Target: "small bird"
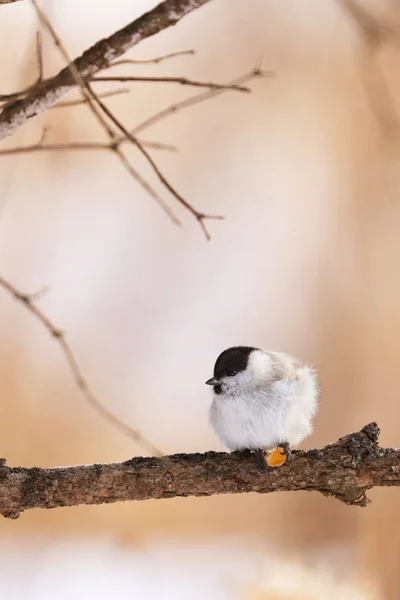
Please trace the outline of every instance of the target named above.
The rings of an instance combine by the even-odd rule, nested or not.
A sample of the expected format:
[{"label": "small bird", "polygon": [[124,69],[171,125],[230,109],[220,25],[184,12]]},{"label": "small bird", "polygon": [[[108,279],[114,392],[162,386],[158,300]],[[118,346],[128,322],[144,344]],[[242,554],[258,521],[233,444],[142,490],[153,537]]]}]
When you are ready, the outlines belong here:
[{"label": "small bird", "polygon": [[243,450],[250,450],[255,452],[264,469],[266,464],[271,467],[282,466],[290,457],[290,446],[296,446],[312,432],[312,422],[318,408],[318,392],[316,374],[312,368],[302,365],[295,359],[283,353],[267,351],[247,346],[236,346],[224,350],[217,359],[214,368],[214,376],[205,383],[213,386],[214,394],[210,410],[210,421],[216,433],[222,442],[230,451]]}]

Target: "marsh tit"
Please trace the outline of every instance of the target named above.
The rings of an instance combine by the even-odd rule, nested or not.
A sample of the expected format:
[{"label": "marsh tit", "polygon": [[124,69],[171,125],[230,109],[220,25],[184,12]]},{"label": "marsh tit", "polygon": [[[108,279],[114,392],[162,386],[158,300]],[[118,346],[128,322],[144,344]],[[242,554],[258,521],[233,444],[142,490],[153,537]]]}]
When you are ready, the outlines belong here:
[{"label": "marsh tit", "polygon": [[[243,450],[255,451],[264,466],[279,466],[285,463],[290,456],[290,446],[296,446],[312,432],[312,423],[318,407],[318,392],[315,372],[310,368],[301,364],[295,359],[283,353],[267,351],[247,346],[230,347],[222,352],[217,359],[214,368],[214,376],[205,383],[213,386],[214,394],[210,410],[210,421],[216,433],[222,442],[230,451]],[[265,451],[269,453],[265,458]]]}]

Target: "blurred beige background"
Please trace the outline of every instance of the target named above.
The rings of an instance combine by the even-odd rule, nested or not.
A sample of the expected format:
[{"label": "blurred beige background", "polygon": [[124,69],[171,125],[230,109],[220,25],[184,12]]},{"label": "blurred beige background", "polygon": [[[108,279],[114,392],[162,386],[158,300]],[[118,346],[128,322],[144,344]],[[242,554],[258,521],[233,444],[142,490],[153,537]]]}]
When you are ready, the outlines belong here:
[{"label": "blurred beige background", "polygon": [[[168,452],[190,452],[221,448],[208,425],[209,390],[204,385],[219,351],[232,344],[249,344],[292,353],[318,368],[322,391],[321,410],[308,447],[322,445],[375,419],[382,428],[382,445],[398,445],[400,320],[400,223],[397,124],[398,50],[394,41],[385,41],[375,53],[365,46],[356,25],[338,2],[257,0],[213,0],[173,28],[139,45],[128,57],[145,58],[189,48],[198,52],[154,66],[123,67],[120,73],[179,75],[223,82],[248,72],[260,61],[277,76],[252,82],[252,95],[230,92],[165,119],[142,134],[143,138],[177,145],[179,153],[152,152],[172,184],[198,209],[227,216],[225,221],[208,222],[213,241],[206,243],[197,224],[166,193],[134,150],[127,151],[134,165],[147,175],[185,224],[178,230],[108,152],[40,154],[0,157],[0,273],[26,293],[50,286],[38,304],[66,334],[93,391],[105,406]],[[9,598],[103,598],[113,590],[114,598],[256,598],[302,598],[399,597],[400,524],[397,515],[399,489],[371,491],[372,504],[366,509],[352,508],[315,494],[252,495],[160,501],[26,513],[17,521],[0,521],[1,570]],[[34,318],[0,289],[1,454],[12,465],[52,465],[123,460],[142,451],[93,412],[76,389],[60,349]],[[93,0],[47,1],[42,4],[73,57],[154,5],[151,1],[100,3]],[[1,94],[29,85],[36,76],[34,47],[36,20],[29,1],[1,7],[0,34]],[[49,127],[47,142],[103,140],[103,134],[86,107],[48,111],[1,144],[1,149],[37,141],[43,126]],[[130,128],[159,109],[197,92],[171,85],[135,84],[130,94],[109,99],[107,103]],[[45,76],[56,72],[64,65],[50,39],[45,38]],[[388,2],[378,8],[395,25],[400,19],[396,3]],[[282,589],[272,583],[281,572]],[[15,569],[22,569],[26,576],[14,578]]]}]

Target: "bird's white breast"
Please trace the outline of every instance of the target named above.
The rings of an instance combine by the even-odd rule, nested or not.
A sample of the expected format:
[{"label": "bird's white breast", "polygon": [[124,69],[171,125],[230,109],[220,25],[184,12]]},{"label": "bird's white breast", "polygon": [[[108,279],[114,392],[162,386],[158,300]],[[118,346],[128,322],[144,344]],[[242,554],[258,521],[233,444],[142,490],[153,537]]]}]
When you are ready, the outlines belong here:
[{"label": "bird's white breast", "polygon": [[215,395],[210,409],[210,417],[211,423],[224,445],[230,450],[249,449],[272,449],[280,443],[287,442],[291,445],[298,445],[312,430],[312,420],[317,408],[317,389],[315,375],[311,369],[305,367],[297,369],[295,378],[276,381],[272,383],[264,389],[240,394],[227,394]]}]

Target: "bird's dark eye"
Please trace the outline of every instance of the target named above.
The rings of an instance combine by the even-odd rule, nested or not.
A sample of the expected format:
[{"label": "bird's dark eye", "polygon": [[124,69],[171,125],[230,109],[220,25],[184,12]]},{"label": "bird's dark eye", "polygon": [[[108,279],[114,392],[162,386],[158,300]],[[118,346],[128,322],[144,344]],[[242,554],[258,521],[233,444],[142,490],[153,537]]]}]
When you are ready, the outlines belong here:
[{"label": "bird's dark eye", "polygon": [[237,373],[237,371],[232,370],[228,372],[228,375],[231,376],[235,376]]}]

